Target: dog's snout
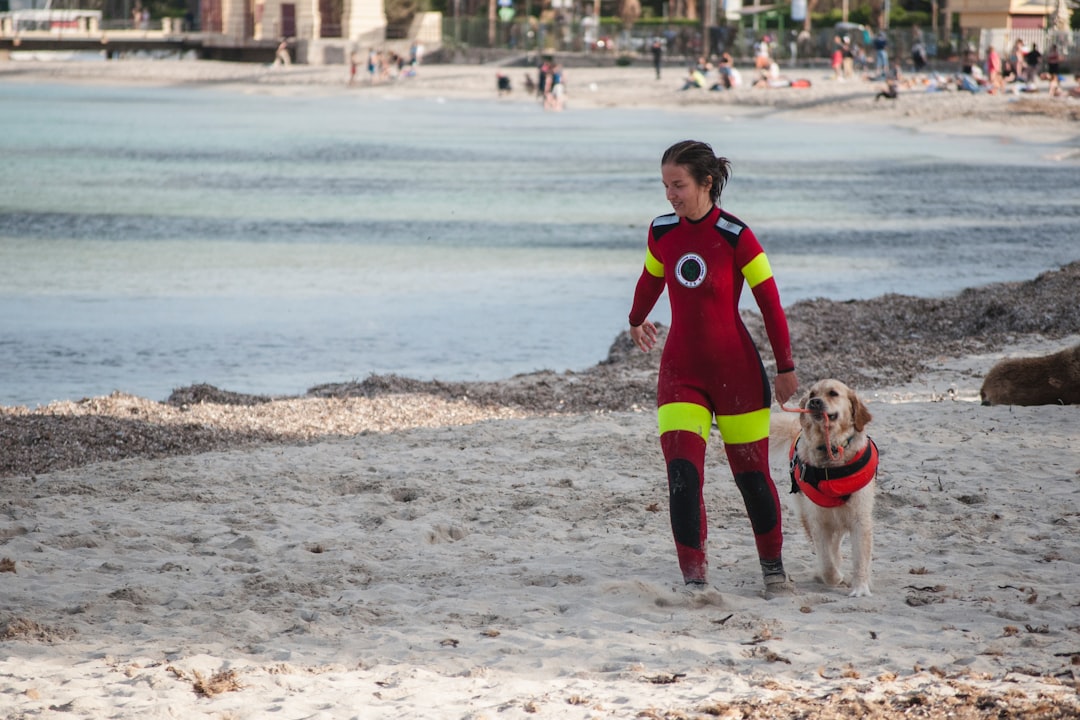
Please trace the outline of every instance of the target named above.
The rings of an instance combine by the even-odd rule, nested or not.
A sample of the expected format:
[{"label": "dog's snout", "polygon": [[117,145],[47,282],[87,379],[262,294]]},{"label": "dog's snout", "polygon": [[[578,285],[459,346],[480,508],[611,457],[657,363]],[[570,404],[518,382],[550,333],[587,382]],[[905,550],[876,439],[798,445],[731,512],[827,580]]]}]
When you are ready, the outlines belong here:
[{"label": "dog's snout", "polygon": [[825,406],[824,399],[815,397],[810,399],[807,404],[808,409],[816,411],[824,410]]}]

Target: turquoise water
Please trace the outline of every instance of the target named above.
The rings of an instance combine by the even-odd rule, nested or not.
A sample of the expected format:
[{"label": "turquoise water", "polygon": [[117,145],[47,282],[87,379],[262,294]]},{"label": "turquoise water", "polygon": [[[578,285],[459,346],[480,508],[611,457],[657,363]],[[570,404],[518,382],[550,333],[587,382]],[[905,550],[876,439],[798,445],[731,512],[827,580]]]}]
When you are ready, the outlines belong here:
[{"label": "turquoise water", "polygon": [[724,205],[752,225],[770,254],[785,304],[811,297],[864,298],[892,292],[935,297],[994,281],[1026,279],[1080,257],[1078,164],[1043,160],[1054,148],[978,138],[943,138],[884,128],[622,109],[542,113],[538,107],[489,101],[393,100],[355,93],[310,97],[249,95],[210,89],[0,84],[0,148],[6,163],[0,202],[0,405],[33,404],[123,391],[162,400],[176,387],[203,382],[242,392],[299,394],[316,384],[392,372],[423,379],[495,379],[540,369],[584,369],[602,359],[625,322],[650,219],[666,211],[657,158],[675,140],[692,137],[709,141],[735,164]]}]

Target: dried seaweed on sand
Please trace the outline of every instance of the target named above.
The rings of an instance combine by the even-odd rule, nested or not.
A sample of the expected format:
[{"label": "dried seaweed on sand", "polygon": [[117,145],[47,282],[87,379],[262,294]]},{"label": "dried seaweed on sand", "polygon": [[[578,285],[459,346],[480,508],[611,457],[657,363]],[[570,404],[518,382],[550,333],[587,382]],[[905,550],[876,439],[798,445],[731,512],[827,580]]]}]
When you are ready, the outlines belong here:
[{"label": "dried seaweed on sand", "polygon": [[[581,372],[540,371],[493,382],[422,381],[393,375],[374,375],[360,381],[313,386],[304,397],[247,395],[200,384],[178,389],[163,403],[123,394],[56,403],[33,410],[24,407],[0,408],[0,476],[22,476],[130,457],[161,457],[196,453],[260,442],[306,442],[330,436],[465,424],[491,419],[556,414],[652,409],[660,352],[640,353],[625,332],[616,337],[605,360]],[[931,359],[996,351],[1021,338],[1037,335],[1051,340],[1080,332],[1080,306],[1075,288],[1080,287],[1080,261],[1027,281],[993,284],[943,298],[921,298],[894,294],[862,301],[805,300],[787,308],[800,378],[805,383],[824,377],[839,377],[864,390],[911,382]],[[768,348],[760,315],[746,311],[743,318],[762,348]]]}]

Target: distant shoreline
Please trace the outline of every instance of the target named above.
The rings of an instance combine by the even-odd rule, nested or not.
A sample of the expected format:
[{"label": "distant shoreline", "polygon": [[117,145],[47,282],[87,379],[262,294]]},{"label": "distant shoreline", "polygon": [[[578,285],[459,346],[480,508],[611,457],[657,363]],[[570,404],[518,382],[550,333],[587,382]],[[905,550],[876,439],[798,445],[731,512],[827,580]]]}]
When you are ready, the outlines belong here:
[{"label": "distant shoreline", "polygon": [[[1080,100],[1047,96],[1045,85],[1040,93],[973,94],[966,92],[926,92],[922,85],[903,90],[896,102],[874,100],[883,83],[857,78],[843,83],[831,79],[831,72],[818,68],[781,68],[783,76],[810,79],[811,88],[743,88],[717,92],[700,89],[680,91],[686,73],[678,68],[666,68],[658,81],[652,68],[641,63],[625,67],[572,67],[567,69],[567,109],[634,107],[696,112],[785,113],[801,120],[891,124],[924,132],[991,136],[1062,145],[1061,160],[1080,161]],[[414,97],[472,99],[517,103],[537,102],[525,89],[525,75],[533,76],[536,70],[519,66],[442,64],[421,66],[416,76],[372,85],[363,76],[352,86],[348,85],[348,66],[274,66],[214,61],[122,59],[104,62],[7,60],[0,63],[0,82],[52,82],[102,85],[203,86],[221,91],[289,95],[355,93],[391,97]],[[514,89],[509,95],[499,96],[495,85],[498,71],[508,75]]]}]

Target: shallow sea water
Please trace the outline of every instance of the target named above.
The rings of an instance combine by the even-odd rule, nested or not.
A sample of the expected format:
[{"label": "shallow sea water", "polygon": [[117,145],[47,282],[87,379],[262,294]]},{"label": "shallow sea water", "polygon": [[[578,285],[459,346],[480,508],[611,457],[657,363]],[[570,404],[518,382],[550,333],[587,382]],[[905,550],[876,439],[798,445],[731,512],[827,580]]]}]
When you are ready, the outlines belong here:
[{"label": "shallow sea water", "polygon": [[[178,387],[203,382],[239,392],[296,394],[314,385],[389,372],[424,379],[497,379],[540,369],[581,370],[602,360],[625,323],[650,219],[669,211],[659,178],[658,157],[671,142],[690,137],[706,140],[734,163],[723,205],[753,226],[770,257],[786,305],[804,298],[862,299],[890,292],[939,297],[991,282],[1028,279],[1080,257],[1079,166],[1048,160],[1052,148],[988,138],[939,137],[879,126],[735,118],[720,114],[614,109],[546,113],[531,105],[476,101],[394,100],[355,93],[314,97],[253,95],[210,89],[0,84],[0,149],[7,165],[0,204],[0,405],[36,404],[121,390],[159,400]],[[653,317],[668,319],[662,303]]]}]

